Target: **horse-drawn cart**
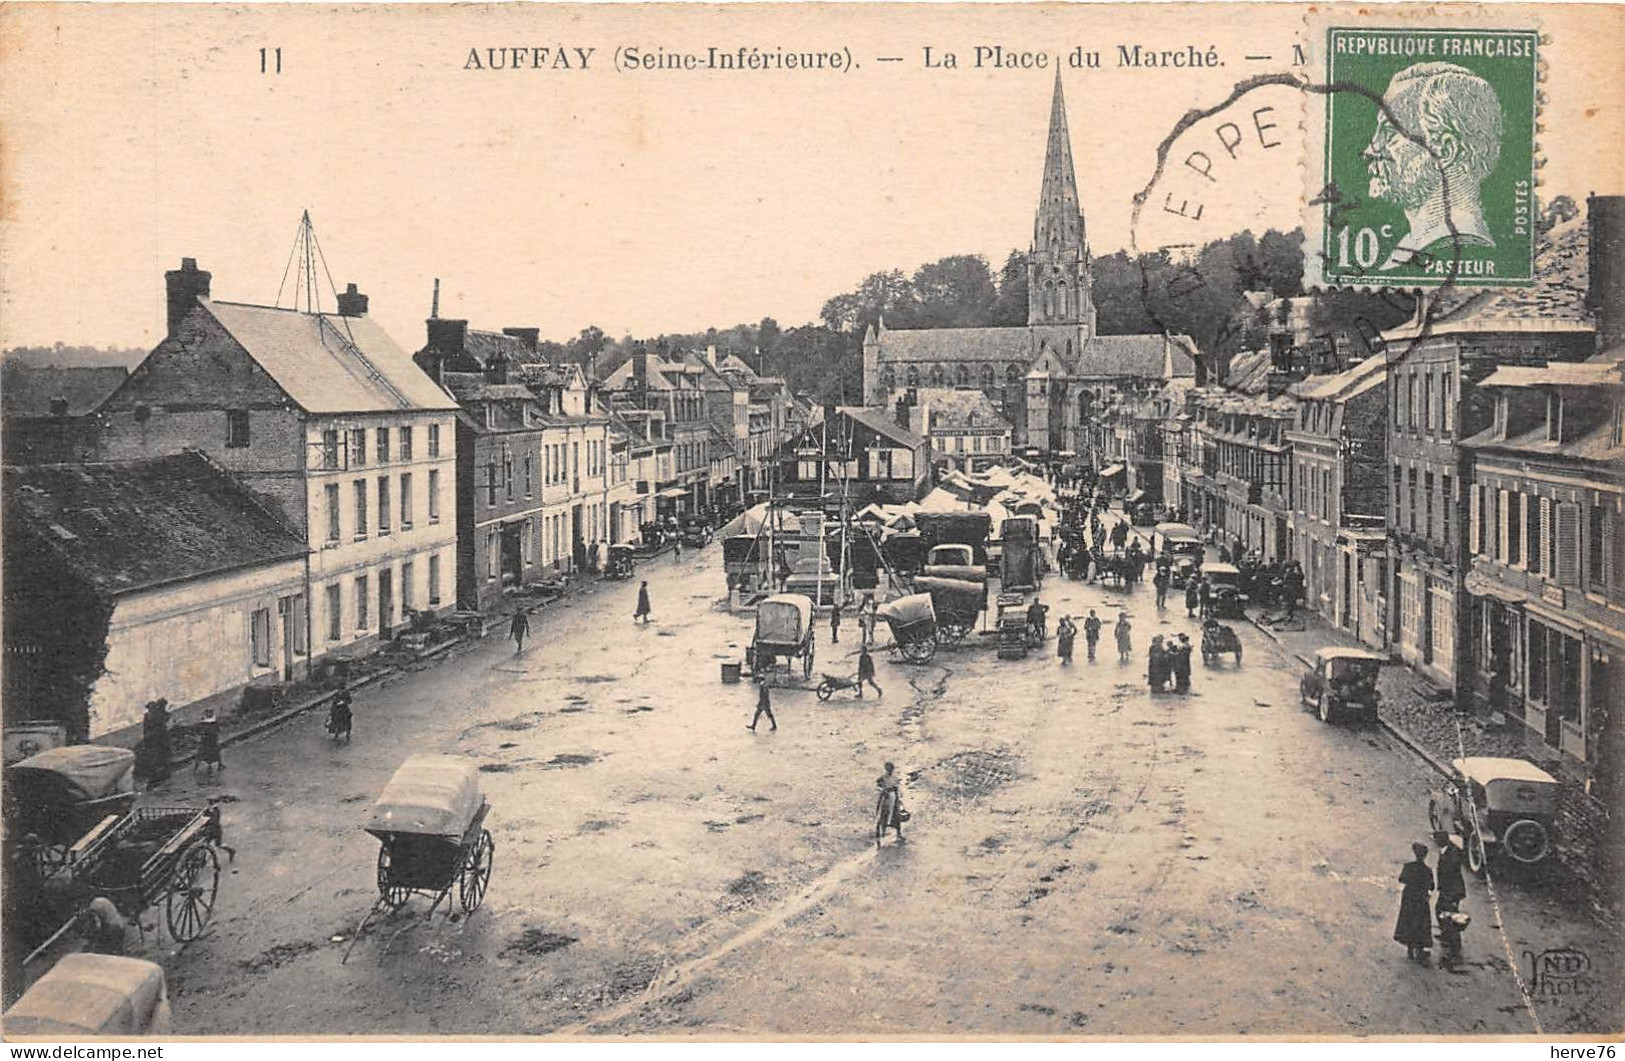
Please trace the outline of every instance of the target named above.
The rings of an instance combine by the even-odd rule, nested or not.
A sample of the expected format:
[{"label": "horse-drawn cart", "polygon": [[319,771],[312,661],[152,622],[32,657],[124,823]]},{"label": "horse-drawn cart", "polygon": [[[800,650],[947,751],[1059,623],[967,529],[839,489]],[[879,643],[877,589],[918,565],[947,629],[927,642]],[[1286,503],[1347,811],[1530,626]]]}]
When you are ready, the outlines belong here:
[{"label": "horse-drawn cart", "polygon": [[950,646],[960,644],[976,626],[979,616],[986,608],[986,581],[921,576],[915,579],[915,590],[929,595],[937,621],[936,637],[939,643]]},{"label": "horse-drawn cart", "polygon": [[930,594],[921,592],[880,605],[876,612],[876,616],[886,621],[891,630],[895,647],[905,660],[912,663],[925,663],[934,657],[938,642],[939,630],[933,598]]},{"label": "horse-drawn cart", "polygon": [[138,922],[147,909],[163,904],[168,929],[174,940],[184,943],[198,938],[208,926],[220,884],[220,849],[234,857],[233,850],[224,846],[219,805],[211,804],[205,808],[169,806],[139,806],[123,816],[109,815],[69,849],[64,869],[80,894],[107,896],[124,917]]},{"label": "horse-drawn cart", "polygon": [[94,745],[76,745],[48,749],[5,769],[5,820],[8,834],[15,838],[32,835],[38,843],[35,850],[42,874],[52,874],[66,863],[70,848],[108,816],[118,817],[128,813],[134,803],[134,753],[127,749]]},{"label": "horse-drawn cart", "polygon": [[415,893],[434,898],[424,920],[430,918],[443,901],[449,906],[454,885],[464,913],[472,915],[483,902],[494,865],[494,840],[484,824],[490,807],[481,792],[475,765],[457,757],[425,754],[411,757],[400,766],[373,806],[365,829],[380,841],[376,877],[379,895],[350,942],[352,948],[368,922],[378,913],[400,909]]},{"label": "horse-drawn cart", "polygon": [[775,666],[780,656],[788,660],[800,658],[802,662],[803,678],[810,678],[814,668],[814,605],[810,598],[797,592],[767,596],[757,605],[755,633],[746,654],[753,674],[764,674]]}]

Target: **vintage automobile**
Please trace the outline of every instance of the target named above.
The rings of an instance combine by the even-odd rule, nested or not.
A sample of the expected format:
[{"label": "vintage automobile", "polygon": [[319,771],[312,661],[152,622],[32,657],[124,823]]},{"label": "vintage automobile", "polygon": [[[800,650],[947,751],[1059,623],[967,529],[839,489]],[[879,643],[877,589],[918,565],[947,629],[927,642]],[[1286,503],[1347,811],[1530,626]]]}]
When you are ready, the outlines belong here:
[{"label": "vintage automobile", "polygon": [[1155,526],[1153,533],[1153,548],[1156,556],[1170,558],[1171,584],[1175,587],[1183,587],[1195,571],[1200,567],[1205,556],[1205,546],[1199,534],[1191,526],[1181,523],[1160,523]]},{"label": "vintage automobile", "polygon": [[1212,614],[1220,618],[1245,618],[1244,605],[1248,598],[1241,588],[1241,574],[1237,567],[1230,563],[1202,563],[1200,569],[1201,575],[1207,579],[1211,589]]},{"label": "vintage automobile", "polygon": [[681,540],[683,545],[687,547],[698,548],[708,545],[712,540],[714,535],[714,529],[704,517],[698,516],[689,516],[684,519],[681,532]]},{"label": "vintage automobile", "polygon": [[14,1003],[4,1016],[5,1032],[15,1035],[76,1039],[88,1036],[130,1037],[170,1035],[172,1018],[163,969],[150,961],[95,953],[74,953],[64,956]]},{"label": "vintage automobile", "polygon": [[633,547],[627,544],[617,544],[609,547],[607,560],[604,570],[604,578],[612,580],[624,580],[632,578],[635,572],[635,553]]},{"label": "vintage automobile", "polygon": [[1323,722],[1329,723],[1354,715],[1368,722],[1376,722],[1380,694],[1377,688],[1378,671],[1383,659],[1382,655],[1362,649],[1327,647],[1316,651],[1309,661],[1309,668],[1300,680],[1300,697],[1303,705],[1315,709]]},{"label": "vintage automobile", "polygon": [[1502,850],[1519,864],[1532,865],[1544,860],[1552,850],[1561,783],[1543,770],[1523,760],[1489,757],[1471,757],[1452,761],[1453,778],[1429,795],[1429,819],[1434,831],[1452,832],[1463,838],[1469,868],[1475,873],[1483,873],[1492,850]]}]

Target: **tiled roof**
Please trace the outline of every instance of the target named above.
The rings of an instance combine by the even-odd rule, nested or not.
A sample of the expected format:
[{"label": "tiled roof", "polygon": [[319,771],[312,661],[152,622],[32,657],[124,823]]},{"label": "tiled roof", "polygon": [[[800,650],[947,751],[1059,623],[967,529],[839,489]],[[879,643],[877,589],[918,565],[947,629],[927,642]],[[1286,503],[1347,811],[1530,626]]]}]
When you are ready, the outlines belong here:
[{"label": "tiled roof", "polygon": [[[929,429],[952,430],[971,427],[1009,430],[1011,425],[982,391],[942,388],[923,388],[916,391],[917,400],[926,407],[931,421]],[[976,422],[973,426],[970,420],[974,415]]]},{"label": "tiled roof", "polygon": [[305,313],[293,310],[202,299],[198,301],[301,408],[311,413],[388,412],[403,410],[453,410],[457,404],[370,318]]},{"label": "tiled roof", "polygon": [[1248,392],[1262,391],[1265,387],[1271,367],[1271,353],[1266,347],[1255,350],[1239,352],[1232,358],[1224,384],[1227,388]]},{"label": "tiled roof", "polygon": [[307,551],[304,541],[263,506],[245,487],[198,452],[192,452],[133,462],[41,465],[5,468],[6,522],[28,527],[58,554],[63,564],[106,595],[122,594],[172,582],[235,571],[302,557]]},{"label": "tiled roof", "polygon": [[1194,362],[1185,338],[1179,337],[1170,340],[1160,335],[1095,335],[1085,343],[1072,369],[1074,374],[1089,377],[1117,377],[1164,378],[1194,376]]},{"label": "tiled roof", "polygon": [[62,398],[68,401],[67,415],[80,416],[94,410],[127,378],[129,369],[119,366],[71,367],[34,367],[23,365],[7,365],[0,375],[0,409],[5,417],[50,415],[52,399]]}]

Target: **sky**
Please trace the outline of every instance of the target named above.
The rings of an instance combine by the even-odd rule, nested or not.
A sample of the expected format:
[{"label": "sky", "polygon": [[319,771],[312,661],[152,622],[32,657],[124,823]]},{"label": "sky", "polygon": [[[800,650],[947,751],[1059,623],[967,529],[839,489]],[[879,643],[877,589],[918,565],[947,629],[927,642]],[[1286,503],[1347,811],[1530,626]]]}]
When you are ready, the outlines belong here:
[{"label": "sky", "polygon": [[[1215,106],[1246,76],[1289,69],[1306,13],[1300,6],[944,6],[299,7],[8,5],[0,13],[0,346],[62,343],[150,347],[164,328],[163,273],[189,256],[213,273],[215,298],[274,303],[302,212],[309,209],[335,283],[355,282],[371,298],[371,312],[408,350],[420,345],[435,278],[442,280],[441,312],[489,328],[528,325],[561,340],[594,323],[613,336],[721,327],[771,316],[787,327],[815,320],[823,301],[879,269],[912,268],[948,254],[983,253],[993,266],[1030,240],[1057,56],[1061,59],[1079,188],[1093,251],[1204,241],[1244,228],[1295,227],[1301,207],[1301,94],[1266,88],[1181,136],[1170,158],[1215,148],[1221,121],[1277,123],[1278,147],[1251,138],[1205,182],[1174,166],[1131,232],[1132,201],[1155,171],[1157,145],[1189,109]],[[1557,193],[1621,192],[1621,106],[1615,60],[1625,19],[1612,12],[1546,8],[1538,17],[1548,34],[1543,183]],[[615,70],[616,50],[699,55],[707,48],[840,52],[856,61],[850,70]],[[1118,65],[1118,45],[1217,55],[1223,66],[1156,69]],[[976,47],[1047,56],[1045,67],[974,68]],[[522,69],[469,69],[471,49],[526,48]],[[1199,222],[1156,208],[1202,196]],[[1100,52],[1100,68],[1066,66],[1074,49]],[[939,64],[952,51],[959,66],[925,68],[925,48]],[[584,70],[574,48],[595,49]],[[574,68],[554,68],[561,47]]]}]

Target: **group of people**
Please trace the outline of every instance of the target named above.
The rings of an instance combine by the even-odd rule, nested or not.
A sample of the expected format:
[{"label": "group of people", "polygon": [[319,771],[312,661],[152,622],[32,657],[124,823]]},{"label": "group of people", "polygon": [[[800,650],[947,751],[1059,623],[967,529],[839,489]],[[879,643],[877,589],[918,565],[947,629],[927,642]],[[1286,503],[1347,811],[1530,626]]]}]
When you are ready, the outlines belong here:
[{"label": "group of people", "polygon": [[[1076,638],[1080,627],[1069,613],[1063,617],[1057,627],[1057,655],[1064,666],[1071,663]],[[1104,624],[1095,609],[1091,609],[1080,626],[1085,640],[1088,661],[1095,661],[1098,644]],[[1132,625],[1126,613],[1120,613],[1114,629],[1120,662],[1128,662],[1132,649]]]},{"label": "group of people", "polygon": [[[136,751],[137,775],[150,786],[168,780],[172,771],[173,754],[170,722],[174,709],[166,698],[157,698],[146,705],[142,721],[142,736]],[[203,769],[211,775],[224,768],[221,752],[219,715],[214,707],[205,708],[201,718],[194,726],[197,738],[197,746],[193,758],[194,770]]]},{"label": "group of people", "polygon": [[1186,634],[1181,633],[1171,638],[1158,635],[1153,638],[1149,649],[1147,678],[1150,689],[1153,693],[1165,692],[1171,680],[1176,693],[1184,693],[1190,691],[1192,643]]},{"label": "group of people", "polygon": [[[1437,866],[1437,878],[1427,863],[1428,845],[1419,841],[1412,844],[1413,859],[1402,867],[1399,880],[1402,887],[1399,911],[1393,938],[1406,946],[1408,959],[1426,964],[1433,943],[1435,925],[1443,952],[1440,959],[1441,967],[1461,962],[1461,936],[1471,919],[1460,909],[1467,892],[1462,870],[1463,851],[1449,834],[1439,831],[1432,835],[1440,850]],[[1429,896],[1437,887],[1437,895],[1432,918],[1429,912]]]}]

